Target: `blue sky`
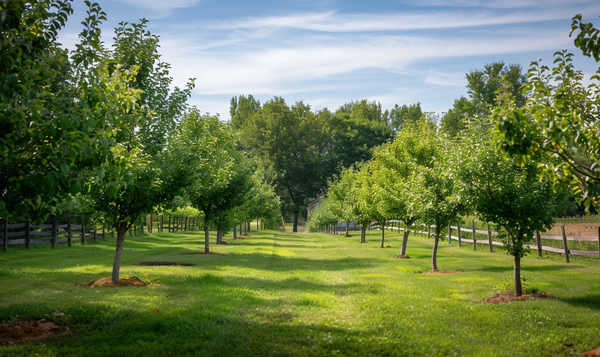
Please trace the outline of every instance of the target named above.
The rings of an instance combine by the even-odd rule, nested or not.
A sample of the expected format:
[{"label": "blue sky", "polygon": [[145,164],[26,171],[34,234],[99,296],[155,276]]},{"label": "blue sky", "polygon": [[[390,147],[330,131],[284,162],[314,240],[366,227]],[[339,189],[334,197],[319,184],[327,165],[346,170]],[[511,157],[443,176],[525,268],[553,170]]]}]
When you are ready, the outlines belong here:
[{"label": "blue sky", "polygon": [[[596,0],[476,0],[321,1],[309,0],[275,1],[191,0],[97,0],[107,14],[109,20],[102,26],[104,42],[112,43],[112,31],[121,21],[137,22],[142,18],[149,19],[149,30],[161,38],[161,52],[163,60],[171,64],[175,85],[183,86],[190,77],[198,78],[191,102],[205,112],[220,113],[222,119],[229,120],[229,102],[232,96],[252,94],[263,103],[274,96],[282,96],[288,104],[303,100],[315,109],[328,108],[334,110],[346,102],[364,98],[381,102],[384,109],[419,101],[424,111],[444,112],[451,108],[454,100],[467,95],[465,74],[495,60],[521,64],[526,72],[531,61],[541,59],[550,66],[554,51],[567,49],[577,54],[574,64],[589,77],[600,67],[592,59],[581,56],[568,36],[572,17],[580,12],[586,20],[599,24],[600,2]],[[75,12],[59,39],[66,47],[73,48],[86,10],[83,1],[75,0],[73,5]]]}]

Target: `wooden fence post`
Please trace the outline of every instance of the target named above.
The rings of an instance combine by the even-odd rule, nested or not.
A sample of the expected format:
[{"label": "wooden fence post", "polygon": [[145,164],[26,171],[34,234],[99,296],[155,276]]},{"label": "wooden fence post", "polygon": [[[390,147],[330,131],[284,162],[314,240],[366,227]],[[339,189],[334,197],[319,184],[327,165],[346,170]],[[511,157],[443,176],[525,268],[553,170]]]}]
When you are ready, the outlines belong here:
[{"label": "wooden fence post", "polygon": [[134,221],[133,226],[134,236],[138,235],[137,234],[137,229]]},{"label": "wooden fence post", "polygon": [[487,223],[487,231],[489,247],[490,252],[493,252],[493,246],[492,242],[491,233],[489,226],[489,223]]},{"label": "wooden fence post", "polygon": [[[71,217],[72,216],[68,215],[67,220],[67,238],[68,246],[71,247],[72,245],[72,241],[71,222]],[[28,247],[28,242],[26,242],[26,243]]]},{"label": "wooden fence post", "polygon": [[458,244],[460,248],[462,246],[461,237],[461,232],[460,223],[458,223],[457,226],[458,240]]},{"label": "wooden fence post", "polygon": [[105,228],[103,224],[102,231],[102,236],[104,241],[106,240],[105,237]]},{"label": "wooden fence post", "polygon": [[566,237],[564,225],[561,226],[563,241],[563,243],[565,254],[566,263],[570,263],[569,256],[569,252],[567,242],[567,237]]},{"label": "wooden fence post", "polygon": [[163,232],[164,228],[164,215],[160,215],[160,227],[159,232]]},{"label": "wooden fence post", "polygon": [[84,215],[82,215],[81,226],[81,243],[84,244],[85,244],[85,234],[86,236],[85,229],[85,222]]},{"label": "wooden fence post", "polygon": [[538,230],[536,230],[536,237],[537,249],[537,253],[538,257],[542,257],[542,251],[541,238],[540,231]]},{"label": "wooden fence post", "polygon": [[451,243],[451,226],[449,223],[448,228],[448,239],[450,245]]},{"label": "wooden fence post", "polygon": [[476,221],[472,220],[472,228],[473,244],[473,248],[475,252],[476,250],[476,237],[475,226],[475,222]]},{"label": "wooden fence post", "polygon": [[600,225],[598,228],[598,244],[599,256],[599,260],[600,258]]},{"label": "wooden fence post", "polygon": [[8,218],[4,218],[3,221],[3,251],[6,252],[7,252],[8,240]]},{"label": "wooden fence post", "polygon": [[141,222],[141,234],[145,233],[144,232],[144,223],[145,217],[146,216],[142,215],[140,220]]},{"label": "wooden fence post", "polygon": [[95,244],[97,241],[97,233],[96,222],[94,219],[93,226],[93,238]]},{"label": "wooden fence post", "polygon": [[53,216],[52,231],[52,236],[51,241],[52,249],[55,249],[56,240],[57,232],[57,219],[56,215]]},{"label": "wooden fence post", "polygon": [[27,220],[25,224],[26,224],[25,228],[25,232],[26,248],[29,249],[31,241],[31,234],[30,230],[31,230],[30,226],[31,224],[30,220]]}]

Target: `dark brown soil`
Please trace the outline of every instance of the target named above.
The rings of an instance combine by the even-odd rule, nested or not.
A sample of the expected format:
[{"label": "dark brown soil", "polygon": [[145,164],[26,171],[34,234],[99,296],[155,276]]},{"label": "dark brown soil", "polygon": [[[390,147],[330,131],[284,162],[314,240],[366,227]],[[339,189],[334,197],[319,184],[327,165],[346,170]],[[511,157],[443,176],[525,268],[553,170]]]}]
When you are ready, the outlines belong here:
[{"label": "dark brown soil", "polygon": [[497,292],[494,296],[487,299],[480,301],[483,303],[495,304],[499,304],[506,303],[514,301],[523,301],[530,300],[538,298],[554,298],[552,295],[541,292],[534,293],[530,294],[524,294],[518,297],[514,295],[514,292],[503,293]]},{"label": "dark brown soil", "polygon": [[600,356],[600,346],[596,347],[596,348],[589,351],[587,351],[583,353],[583,357],[596,357]]},{"label": "dark brown soil", "polygon": [[230,245],[226,242],[222,242],[218,245]]},{"label": "dark brown soil", "polygon": [[409,259],[411,258],[407,255],[399,255],[394,258],[398,259]]},{"label": "dark brown soil", "polygon": [[430,270],[423,273],[426,274],[456,274],[461,272],[463,271],[458,271],[444,270],[432,271],[434,270]]},{"label": "dark brown soil", "polygon": [[0,323],[0,344],[7,344],[12,345],[12,344],[38,340],[44,339],[56,334],[62,333],[68,331],[68,327],[62,327],[51,321],[47,321],[44,319],[39,320],[27,320],[10,323]]},{"label": "dark brown soil", "polygon": [[182,254],[191,255],[215,255],[222,256],[226,255],[226,254],[210,252],[208,253],[184,253]]},{"label": "dark brown soil", "polygon": [[158,285],[162,285],[162,284],[151,282],[145,282],[140,279],[136,277],[132,277],[127,279],[120,279],[113,283],[110,278],[103,278],[91,281],[85,284],[84,283],[84,287],[91,287],[112,286],[122,287],[127,286],[135,286]]},{"label": "dark brown soil", "polygon": [[165,261],[160,262],[141,262],[134,265],[143,266],[194,266],[194,264],[188,263],[165,262],[164,262]]}]

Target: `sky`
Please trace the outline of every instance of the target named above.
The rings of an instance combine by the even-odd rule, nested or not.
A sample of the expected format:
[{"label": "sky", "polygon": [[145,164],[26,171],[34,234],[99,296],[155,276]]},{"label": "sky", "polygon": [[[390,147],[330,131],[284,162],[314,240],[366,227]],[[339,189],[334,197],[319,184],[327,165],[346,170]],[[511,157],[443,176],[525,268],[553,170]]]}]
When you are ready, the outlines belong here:
[{"label": "sky", "polygon": [[[334,110],[347,102],[362,99],[380,102],[384,110],[399,105],[420,102],[423,110],[441,113],[451,108],[455,99],[468,95],[465,76],[469,71],[482,69],[486,63],[501,61],[520,64],[526,72],[531,62],[540,60],[551,67],[554,52],[565,49],[576,54],[574,64],[589,78],[600,66],[592,59],[581,55],[569,35],[572,16],[581,13],[585,21],[599,26],[600,0],[423,0],[371,1],[301,0],[280,1],[188,0],[96,0],[108,16],[101,28],[104,42],[112,44],[113,30],[121,21],[135,23],[144,18],[149,19],[148,30],[160,37],[162,60],[171,64],[174,85],[184,87],[190,77],[197,80],[190,102],[204,112],[219,114],[224,121],[229,119],[229,103],[233,96],[253,94],[262,104],[274,96],[284,97],[288,106],[302,100],[316,110],[327,108]],[[74,12],[58,39],[66,48],[74,48],[87,9],[82,0],[73,0]]]}]

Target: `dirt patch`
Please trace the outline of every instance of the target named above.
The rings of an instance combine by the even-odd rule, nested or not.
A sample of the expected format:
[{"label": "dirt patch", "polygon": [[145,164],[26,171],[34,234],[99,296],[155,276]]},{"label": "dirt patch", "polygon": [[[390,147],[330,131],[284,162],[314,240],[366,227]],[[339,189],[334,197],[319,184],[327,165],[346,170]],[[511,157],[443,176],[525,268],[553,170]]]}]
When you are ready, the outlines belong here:
[{"label": "dirt patch", "polygon": [[426,274],[456,274],[461,272],[463,271],[458,271],[444,270],[432,271],[434,270],[430,270],[423,273]]},{"label": "dirt patch", "polygon": [[514,295],[514,292],[510,292],[504,293],[497,292],[494,296],[487,299],[480,301],[483,303],[494,304],[498,304],[507,303],[513,301],[523,301],[530,300],[538,298],[553,298],[552,295],[541,292],[534,293],[528,294],[524,294],[518,297]]},{"label": "dirt patch", "polygon": [[62,327],[51,321],[47,321],[44,319],[39,320],[25,320],[12,323],[0,323],[0,343],[12,345],[12,344],[45,339],[53,335],[54,335],[68,331],[68,327]]},{"label": "dirt patch", "polygon": [[145,282],[138,278],[134,276],[127,279],[120,279],[113,283],[110,278],[103,278],[91,281],[83,285],[86,287],[116,286],[118,287],[131,286],[135,286],[158,285],[162,285],[162,284],[151,282]]},{"label": "dirt patch", "polygon": [[210,255],[225,256],[226,254],[210,252],[206,253],[184,253],[182,254],[189,255]]},{"label": "dirt patch", "polygon": [[230,245],[226,242],[222,242],[217,245]]},{"label": "dirt patch", "polygon": [[189,263],[185,263],[167,262],[162,261],[160,262],[140,262],[134,265],[141,266],[194,266],[194,264]]},{"label": "dirt patch", "polygon": [[594,349],[587,351],[583,353],[583,357],[595,357],[600,356],[600,346],[599,346]]},{"label": "dirt patch", "polygon": [[[598,223],[565,223],[565,234],[568,236],[596,237],[598,234]],[[562,231],[561,227],[563,224],[561,223],[556,223],[551,230],[546,233],[541,233],[544,235],[551,235],[562,236]]]},{"label": "dirt patch", "polygon": [[397,259],[409,259],[411,258],[407,255],[399,255],[394,257]]}]

